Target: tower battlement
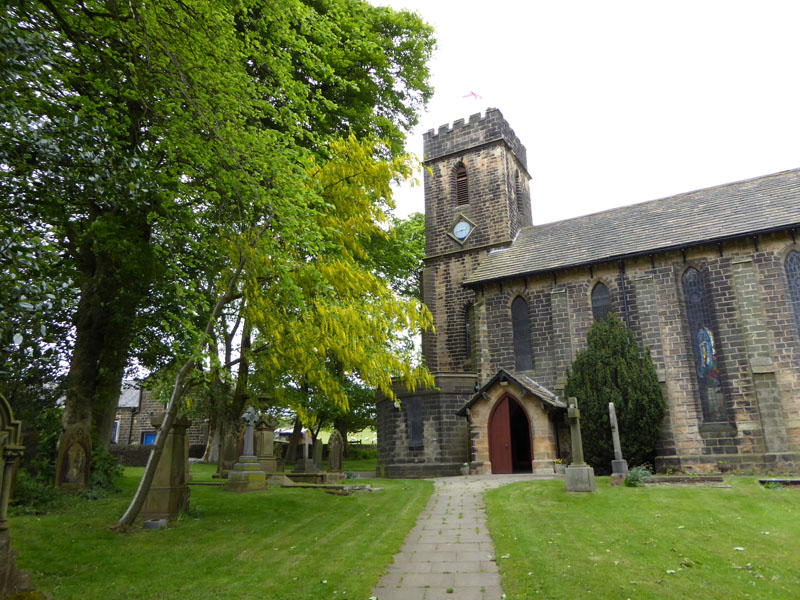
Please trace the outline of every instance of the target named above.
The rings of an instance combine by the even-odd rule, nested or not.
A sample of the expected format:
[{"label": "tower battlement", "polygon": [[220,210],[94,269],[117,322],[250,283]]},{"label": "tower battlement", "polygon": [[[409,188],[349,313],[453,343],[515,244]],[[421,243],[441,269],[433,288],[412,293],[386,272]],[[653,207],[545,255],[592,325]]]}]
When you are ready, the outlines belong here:
[{"label": "tower battlement", "polygon": [[485,114],[476,113],[470,116],[467,122],[463,119],[455,120],[452,125],[444,124],[436,130],[432,129],[423,134],[423,149],[425,162],[433,161],[452,154],[461,152],[496,141],[503,141],[510,149],[522,166],[527,170],[527,162],[526,149],[503,116],[499,109],[487,108]]}]

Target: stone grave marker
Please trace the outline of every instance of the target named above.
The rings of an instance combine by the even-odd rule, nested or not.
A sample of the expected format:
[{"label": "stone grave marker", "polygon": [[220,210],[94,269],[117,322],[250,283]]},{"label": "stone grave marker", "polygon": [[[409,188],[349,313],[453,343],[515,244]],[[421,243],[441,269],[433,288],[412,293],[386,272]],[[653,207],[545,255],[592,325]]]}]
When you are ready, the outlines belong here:
[{"label": "stone grave marker", "polygon": [[277,425],[277,420],[270,415],[262,414],[258,419],[255,428],[255,435],[256,439],[255,444],[257,457],[262,470],[267,473],[272,473],[277,471],[277,461],[274,455],[274,432]]},{"label": "stone grave marker", "polygon": [[293,472],[298,473],[315,473],[319,470],[313,458],[309,458],[309,454],[310,436],[308,432],[304,432],[303,437],[301,441],[303,450],[303,459],[297,459]]},{"label": "stone grave marker", "polygon": [[332,473],[341,473],[343,469],[343,455],[344,445],[342,437],[338,430],[334,430],[329,439],[328,444],[328,450],[329,454],[328,459],[328,471]]},{"label": "stone grave marker", "polygon": [[568,400],[568,416],[570,428],[572,451],[572,462],[566,469],[566,475],[565,484],[567,492],[596,492],[596,485],[593,468],[584,462],[582,442],[580,427],[580,413],[577,403],[577,398],[571,396]]},{"label": "stone grave marker", "polygon": [[[176,418],[172,427],[168,433],[162,453],[151,485],[139,515],[143,519],[147,520],[158,519],[173,519],[182,511],[188,509],[190,492],[185,480],[186,456],[185,452],[186,438],[186,431],[192,424],[192,420],[180,412]],[[157,429],[158,436],[167,413],[163,412],[152,417],[151,424]]]},{"label": "stone grave marker", "polygon": [[212,476],[215,478],[226,478],[228,473],[234,466],[238,457],[238,433],[235,427],[225,428],[220,445],[217,472]]},{"label": "stone grave marker", "polygon": [[315,468],[319,470],[321,468],[324,448],[323,442],[318,438],[315,442],[313,446],[313,459]]},{"label": "stone grave marker", "polygon": [[615,457],[612,463],[611,485],[615,486],[622,485],[629,472],[627,461],[623,459],[614,404],[612,401],[609,405],[609,413]]},{"label": "stone grave marker", "polygon": [[245,425],[244,444],[243,453],[228,475],[224,488],[227,491],[246,492],[266,489],[266,473],[263,471],[254,450],[254,432],[258,416],[252,407],[248,407],[247,411],[242,415]]},{"label": "stone grave marker", "polygon": [[82,423],[76,423],[67,427],[59,439],[56,469],[56,484],[65,490],[76,490],[88,488],[92,445],[89,427]]},{"label": "stone grave marker", "polygon": [[21,422],[15,419],[10,406],[5,397],[0,393],[0,598],[4,598],[13,594],[28,592],[24,597],[39,598],[32,585],[30,573],[18,570],[15,563],[17,554],[10,544],[10,537],[7,518],[7,512],[17,463],[23,452],[21,426]]}]

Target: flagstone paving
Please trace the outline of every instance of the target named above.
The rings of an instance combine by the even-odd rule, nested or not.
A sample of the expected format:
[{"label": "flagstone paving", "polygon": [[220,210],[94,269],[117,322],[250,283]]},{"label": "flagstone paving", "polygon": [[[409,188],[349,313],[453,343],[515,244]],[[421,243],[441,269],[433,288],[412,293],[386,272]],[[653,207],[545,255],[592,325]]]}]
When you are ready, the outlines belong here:
[{"label": "flagstone paving", "polygon": [[501,600],[503,593],[492,540],[487,529],[483,493],[488,489],[517,481],[553,478],[549,476],[535,476],[530,474],[450,477],[434,479],[435,491],[388,570],[373,590],[373,596],[379,600]]}]

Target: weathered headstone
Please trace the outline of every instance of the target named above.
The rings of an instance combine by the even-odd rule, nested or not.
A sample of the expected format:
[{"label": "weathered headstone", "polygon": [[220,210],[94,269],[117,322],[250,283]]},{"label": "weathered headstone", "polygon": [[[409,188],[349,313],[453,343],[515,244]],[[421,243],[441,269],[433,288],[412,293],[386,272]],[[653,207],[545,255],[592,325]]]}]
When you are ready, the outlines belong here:
[{"label": "weathered headstone", "polygon": [[[10,546],[10,537],[8,529],[7,512],[17,463],[23,452],[21,428],[21,422],[13,418],[13,413],[9,404],[4,396],[0,393],[0,599],[17,593],[33,591],[30,573],[18,570],[15,565],[16,551]],[[32,594],[29,597],[39,597]]]},{"label": "weathered headstone", "polygon": [[258,417],[253,408],[249,407],[242,417],[245,422],[245,429],[243,453],[228,475],[224,488],[227,491],[246,492],[266,489],[266,473],[262,470],[254,451],[254,430]]},{"label": "weathered headstone", "polygon": [[615,457],[612,463],[611,485],[614,486],[622,485],[629,472],[627,461],[623,459],[614,404],[613,402],[609,404],[609,413]]},{"label": "weathered headstone", "polygon": [[256,424],[256,441],[257,457],[262,470],[268,473],[272,473],[277,471],[277,462],[274,453],[274,432],[277,422],[275,418],[269,415],[261,415]]},{"label": "weathered headstone", "polygon": [[239,455],[238,450],[238,434],[235,427],[225,428],[220,444],[217,472],[212,476],[215,478],[226,478],[229,471],[233,469]]},{"label": "weathered headstone", "polygon": [[309,454],[310,436],[307,432],[303,432],[303,437],[301,441],[303,450],[302,454],[303,458],[296,461],[293,471],[295,473],[316,473],[320,470],[313,459],[314,458],[309,458]]},{"label": "weathered headstone", "polygon": [[[179,412],[167,436],[156,470],[153,480],[139,515],[143,519],[147,520],[158,519],[172,519],[189,506],[189,489],[185,481],[186,456],[185,451],[186,431],[192,424],[191,419]],[[167,413],[162,413],[151,417],[151,423],[159,433]]]},{"label": "weathered headstone", "polygon": [[328,459],[328,472],[342,472],[343,454],[344,445],[342,437],[338,430],[334,430],[329,439],[328,444],[328,450],[329,454]]},{"label": "weathered headstone", "polygon": [[568,400],[568,416],[570,428],[572,451],[572,462],[566,469],[566,476],[565,483],[567,492],[596,492],[596,485],[593,468],[584,462],[582,442],[580,427],[580,412],[577,405],[577,398],[571,396]]},{"label": "weathered headstone", "polygon": [[313,448],[313,458],[314,464],[317,469],[321,469],[324,446],[322,440],[318,438],[315,442]]},{"label": "weathered headstone", "polygon": [[76,423],[67,427],[59,438],[56,468],[56,482],[62,489],[73,490],[84,489],[88,487],[92,445],[89,427],[82,423]]}]

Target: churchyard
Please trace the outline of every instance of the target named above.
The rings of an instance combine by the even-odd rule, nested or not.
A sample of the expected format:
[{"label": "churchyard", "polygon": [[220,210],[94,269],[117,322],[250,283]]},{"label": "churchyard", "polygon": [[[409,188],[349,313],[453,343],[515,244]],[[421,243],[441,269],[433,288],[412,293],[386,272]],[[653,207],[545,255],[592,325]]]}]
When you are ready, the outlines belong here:
[{"label": "churchyard", "polygon": [[[271,487],[265,491],[234,495],[214,486],[191,485],[191,509],[162,531],[143,531],[139,526],[124,535],[107,530],[129,500],[143,469],[126,468],[117,493],[96,501],[76,498],[45,515],[12,514],[12,542],[19,553],[18,566],[31,571],[38,587],[55,598],[270,598],[295,600],[325,598],[370,598],[372,588],[391,562],[433,490],[430,482],[419,480],[365,480],[380,490],[341,497],[316,490]],[[800,538],[800,490],[763,488],[754,477],[727,477],[722,487],[611,487],[608,477],[597,477],[597,493],[565,494],[563,480],[524,482],[489,491],[486,496],[490,529],[507,599],[595,597],[600,598],[795,598],[800,580],[800,561],[796,540]],[[214,464],[192,464],[192,478],[195,483],[213,482]]]}]

